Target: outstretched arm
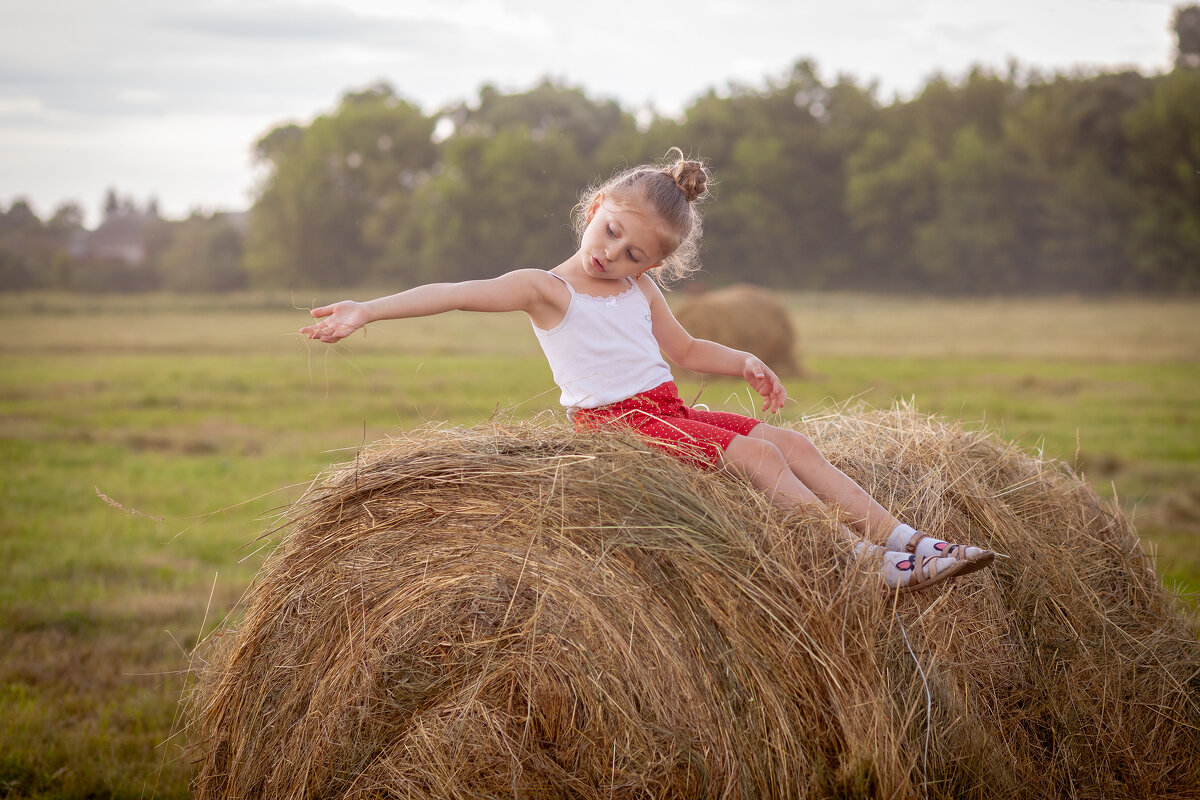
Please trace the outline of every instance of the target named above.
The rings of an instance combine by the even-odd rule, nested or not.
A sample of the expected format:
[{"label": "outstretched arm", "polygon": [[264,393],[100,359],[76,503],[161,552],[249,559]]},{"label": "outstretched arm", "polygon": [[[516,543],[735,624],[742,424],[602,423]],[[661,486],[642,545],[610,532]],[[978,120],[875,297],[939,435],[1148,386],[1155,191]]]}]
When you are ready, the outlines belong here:
[{"label": "outstretched arm", "polygon": [[427,284],[399,293],[365,302],[343,301],[312,309],[311,314],[318,322],[300,329],[300,333],[327,343],[336,343],[371,322],[433,315],[455,310],[490,312],[523,311],[536,318],[552,313],[558,302],[555,292],[558,282],[542,270],[528,269],[514,271],[493,279],[450,283]]},{"label": "outstretched arm", "polygon": [[764,399],[763,410],[774,413],[783,406],[787,398],[786,390],[779,378],[762,360],[750,353],[734,349],[712,341],[692,337],[675,318],[668,307],[660,289],[648,278],[643,277],[638,281],[650,302],[654,334],[664,354],[675,363],[686,369],[702,373],[743,377]]}]

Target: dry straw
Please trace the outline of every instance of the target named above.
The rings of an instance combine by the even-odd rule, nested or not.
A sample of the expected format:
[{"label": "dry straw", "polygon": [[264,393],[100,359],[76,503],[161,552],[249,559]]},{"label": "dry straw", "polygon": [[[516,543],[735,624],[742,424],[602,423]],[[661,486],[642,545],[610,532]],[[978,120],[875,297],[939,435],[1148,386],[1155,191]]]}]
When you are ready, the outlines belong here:
[{"label": "dry straw", "polygon": [[736,284],[722,289],[686,297],[674,309],[675,316],[692,335],[721,343],[734,348],[753,352],[781,376],[797,376],[803,373],[796,349],[796,334],[786,307],[775,295],[762,288],[745,284]]},{"label": "dry straw", "polygon": [[886,596],[872,571],[849,561],[828,515],[784,515],[738,479],[694,470],[619,433],[577,434],[560,424],[513,424],[469,429],[432,428],[376,444],[309,491],[244,603],[244,617],[198,650],[198,681],[187,708],[198,761],[196,798],[826,798],[1195,797],[1200,784],[1200,645],[1177,599],[1162,589],[1127,520],[1066,466],[1022,452],[995,437],[898,409],[833,415],[801,425],[838,465],[909,522],[1006,553],[993,568],[919,594]]}]

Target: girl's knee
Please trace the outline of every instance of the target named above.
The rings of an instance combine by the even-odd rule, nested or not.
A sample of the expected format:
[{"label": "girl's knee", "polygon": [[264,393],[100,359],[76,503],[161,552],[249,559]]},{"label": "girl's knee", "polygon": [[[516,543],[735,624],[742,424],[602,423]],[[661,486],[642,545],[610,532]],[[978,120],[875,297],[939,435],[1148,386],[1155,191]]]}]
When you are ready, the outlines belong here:
[{"label": "girl's knee", "polygon": [[725,452],[725,460],[728,465],[749,473],[755,473],[761,471],[777,471],[786,467],[786,459],[777,445],[768,440],[754,437],[737,435],[731,442]]},{"label": "girl's knee", "polygon": [[788,462],[786,456],[777,445],[769,441],[752,437],[737,436],[726,450],[726,465],[750,480],[753,485],[766,492],[774,500],[790,504],[820,502],[816,495],[798,478]]},{"label": "girl's knee", "polygon": [[788,461],[819,459],[824,460],[824,457],[808,437],[796,431],[772,426],[764,423],[757,426],[751,431],[751,435],[773,445],[782,452]]}]

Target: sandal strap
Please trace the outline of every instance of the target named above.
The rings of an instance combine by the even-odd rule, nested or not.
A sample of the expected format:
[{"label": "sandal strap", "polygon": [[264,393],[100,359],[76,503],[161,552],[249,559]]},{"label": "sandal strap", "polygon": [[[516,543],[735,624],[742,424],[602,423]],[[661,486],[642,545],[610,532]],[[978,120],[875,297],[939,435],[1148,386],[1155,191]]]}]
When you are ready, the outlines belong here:
[{"label": "sandal strap", "polygon": [[[908,582],[908,588],[915,587],[929,579],[931,576],[927,574],[925,570],[927,559],[923,556],[914,553],[910,557],[910,561],[912,566],[911,575]],[[933,564],[934,574],[936,577],[936,564]]]},{"label": "sandal strap", "polygon": [[[947,557],[962,561],[966,556],[966,548],[961,545],[947,543],[946,549],[940,553],[940,557]],[[915,531],[904,546],[906,551],[911,554],[916,554],[916,548],[923,539],[930,538],[934,538],[930,534],[920,531]]]},{"label": "sandal strap", "polygon": [[916,553],[916,548],[920,541],[926,538],[929,538],[930,534],[920,531],[915,531],[904,546],[906,552],[915,555]]}]

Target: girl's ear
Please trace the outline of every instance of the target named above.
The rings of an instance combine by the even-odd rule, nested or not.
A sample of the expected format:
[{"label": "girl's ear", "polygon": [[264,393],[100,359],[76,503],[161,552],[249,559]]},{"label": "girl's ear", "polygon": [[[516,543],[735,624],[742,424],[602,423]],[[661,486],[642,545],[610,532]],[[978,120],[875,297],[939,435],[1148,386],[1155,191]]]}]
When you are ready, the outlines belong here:
[{"label": "girl's ear", "polygon": [[591,222],[603,201],[604,197],[602,192],[598,192],[589,205],[585,215],[585,219],[587,223]]}]

